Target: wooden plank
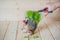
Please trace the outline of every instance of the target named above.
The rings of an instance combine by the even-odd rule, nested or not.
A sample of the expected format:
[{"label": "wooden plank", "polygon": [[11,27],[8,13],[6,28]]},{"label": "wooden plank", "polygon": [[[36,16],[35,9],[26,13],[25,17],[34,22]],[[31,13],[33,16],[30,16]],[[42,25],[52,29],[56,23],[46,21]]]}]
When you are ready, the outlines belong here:
[{"label": "wooden plank", "polygon": [[6,32],[8,28],[9,22],[7,21],[0,21],[0,40],[3,40],[5,36]]},{"label": "wooden plank", "polygon": [[24,2],[23,4],[23,0],[18,0],[20,1],[16,0],[18,1],[18,6],[20,9],[21,12],[23,9],[24,13],[26,10],[40,10],[41,8],[40,7],[45,4],[49,2],[49,0],[24,0]]},{"label": "wooden plank", "polygon": [[10,21],[10,24],[9,24],[7,32],[5,36],[4,40],[15,40],[16,35],[16,31],[18,22],[16,21]]},{"label": "wooden plank", "polygon": [[60,27],[60,23],[58,24],[57,25],[57,21],[56,23],[50,25],[49,28],[55,39],[56,40],[60,40],[60,31],[58,27]]},{"label": "wooden plank", "polygon": [[58,21],[54,24],[57,26],[58,30],[60,30],[60,21]]},{"label": "wooden plank", "polygon": [[25,36],[29,36],[27,34],[23,33],[21,29],[22,29],[22,26],[20,21],[18,27],[18,32],[16,40],[28,40],[28,38],[24,38]]},{"label": "wooden plank", "polygon": [[[0,16],[0,20],[6,20],[4,19],[11,20],[18,20],[20,17],[20,13],[17,12],[16,8],[17,8],[16,4],[16,0],[15,1],[11,0],[13,1],[8,1],[4,0],[6,1],[0,1],[0,14],[1,12]],[[19,15],[19,16],[18,17],[18,15]]]},{"label": "wooden plank", "polygon": [[48,29],[48,28],[41,30],[40,32],[42,39],[43,40],[54,40],[53,36],[52,35]]},{"label": "wooden plank", "polygon": [[51,34],[48,30],[49,29],[45,29],[40,32],[42,39],[43,40],[54,40],[54,39]]},{"label": "wooden plank", "polygon": [[16,7],[15,3],[16,5],[15,1],[11,0],[13,1],[5,1],[7,0],[4,1],[0,0],[0,8],[16,8]]},{"label": "wooden plank", "polygon": [[5,38],[6,31],[8,28],[9,22],[5,21],[0,21],[0,40],[3,40],[4,36]]},{"label": "wooden plank", "polygon": [[60,0],[51,0],[51,2],[59,2]]}]

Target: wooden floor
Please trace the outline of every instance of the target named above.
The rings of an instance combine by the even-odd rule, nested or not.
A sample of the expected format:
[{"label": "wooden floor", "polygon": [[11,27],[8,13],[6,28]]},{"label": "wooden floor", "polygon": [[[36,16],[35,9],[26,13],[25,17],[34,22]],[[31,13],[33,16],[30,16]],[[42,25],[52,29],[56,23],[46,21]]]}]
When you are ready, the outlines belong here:
[{"label": "wooden floor", "polygon": [[[21,23],[20,21],[0,21],[0,40],[60,40],[60,23],[59,21],[57,26],[57,24],[55,25],[50,25],[54,27],[49,27],[46,29],[45,29],[34,35],[29,37],[27,34],[22,33],[21,26],[22,28]],[[35,35],[35,39],[34,37]],[[27,37],[26,38],[26,36],[27,36]],[[36,36],[37,36],[37,37],[36,38]]]},{"label": "wooden floor", "polygon": [[[40,6],[43,4],[47,3],[48,2],[54,2],[59,0],[0,0],[0,20],[4,20],[5,21],[0,21],[0,40],[60,40],[60,22],[53,23],[55,24],[53,25],[49,25],[52,26],[47,28],[45,29],[44,29],[38,33],[32,36],[28,36],[27,34],[22,33],[21,27],[22,28],[21,22],[19,22],[24,18],[24,14],[26,10],[40,10]],[[8,20],[15,20],[13,21],[6,21]],[[17,19],[20,20],[20,21],[16,21]],[[27,37],[26,38],[26,36],[27,36]]]}]

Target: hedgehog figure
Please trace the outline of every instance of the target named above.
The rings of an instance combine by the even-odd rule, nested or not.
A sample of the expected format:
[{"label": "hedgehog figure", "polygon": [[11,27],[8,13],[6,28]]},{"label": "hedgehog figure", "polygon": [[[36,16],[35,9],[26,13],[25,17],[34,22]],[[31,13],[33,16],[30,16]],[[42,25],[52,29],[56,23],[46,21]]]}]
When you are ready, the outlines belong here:
[{"label": "hedgehog figure", "polygon": [[25,20],[23,20],[23,23],[27,25],[28,25],[29,30],[26,31],[29,32],[29,31],[32,32],[36,29],[38,23],[40,22],[41,18],[41,13],[36,11],[32,11],[30,10],[26,12],[25,16]]}]

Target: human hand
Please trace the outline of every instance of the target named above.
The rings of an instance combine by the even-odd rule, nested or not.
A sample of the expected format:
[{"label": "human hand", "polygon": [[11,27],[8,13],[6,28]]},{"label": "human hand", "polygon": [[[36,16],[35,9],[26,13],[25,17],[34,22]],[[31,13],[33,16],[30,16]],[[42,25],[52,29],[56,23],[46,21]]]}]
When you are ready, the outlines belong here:
[{"label": "human hand", "polygon": [[23,32],[29,35],[32,35],[39,32],[41,29],[46,27],[46,25],[44,21],[44,18],[41,22],[40,21],[38,25],[37,25],[35,30],[34,31],[30,31],[32,30],[31,26],[26,24],[27,23],[22,22],[24,30],[23,28]]},{"label": "human hand", "polygon": [[[41,5],[41,10],[46,9],[47,7],[48,11],[53,11],[57,9],[58,7],[59,9],[60,2],[56,2],[52,3],[48,3],[42,6]],[[47,13],[49,12],[45,13],[45,15],[49,14]]]}]

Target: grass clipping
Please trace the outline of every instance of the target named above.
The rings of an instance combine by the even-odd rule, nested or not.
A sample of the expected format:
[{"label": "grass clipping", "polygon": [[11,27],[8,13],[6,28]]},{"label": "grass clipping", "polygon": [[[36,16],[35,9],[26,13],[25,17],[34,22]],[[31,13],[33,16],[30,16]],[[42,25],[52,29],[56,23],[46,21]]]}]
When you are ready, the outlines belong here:
[{"label": "grass clipping", "polygon": [[30,10],[26,11],[25,17],[29,17],[32,21],[32,18],[35,22],[36,23],[38,24],[41,20],[41,13],[36,11],[35,11]]}]

